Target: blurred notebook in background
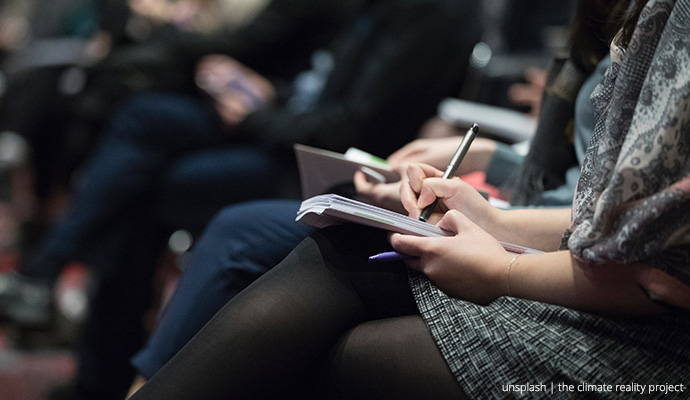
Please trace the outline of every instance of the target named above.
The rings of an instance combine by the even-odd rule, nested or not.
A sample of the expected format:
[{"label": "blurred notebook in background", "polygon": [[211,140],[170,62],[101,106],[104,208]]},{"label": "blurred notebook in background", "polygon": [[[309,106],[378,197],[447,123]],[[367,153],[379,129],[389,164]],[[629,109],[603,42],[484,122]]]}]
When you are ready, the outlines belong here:
[{"label": "blurred notebook in background", "polygon": [[322,194],[332,192],[332,188],[352,181],[354,173],[358,170],[363,170],[370,178],[382,183],[396,181],[400,179],[399,173],[393,171],[385,160],[355,148],[351,148],[344,154],[316,148],[299,144],[295,144],[294,148],[299,169],[303,199]]}]

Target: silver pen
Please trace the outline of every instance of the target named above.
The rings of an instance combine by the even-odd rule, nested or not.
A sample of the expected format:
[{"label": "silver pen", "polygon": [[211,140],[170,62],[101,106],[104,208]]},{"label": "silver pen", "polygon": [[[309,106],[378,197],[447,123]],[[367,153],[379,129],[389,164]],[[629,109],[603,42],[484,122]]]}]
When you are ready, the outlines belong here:
[{"label": "silver pen", "polygon": [[[465,136],[461,142],[452,158],[443,175],[443,179],[450,179],[455,176],[455,174],[460,164],[464,158],[472,142],[476,136],[479,130],[478,126],[475,122],[468,130]],[[423,209],[420,216],[419,220],[426,222],[430,217],[439,199],[437,198],[434,202]]]}]

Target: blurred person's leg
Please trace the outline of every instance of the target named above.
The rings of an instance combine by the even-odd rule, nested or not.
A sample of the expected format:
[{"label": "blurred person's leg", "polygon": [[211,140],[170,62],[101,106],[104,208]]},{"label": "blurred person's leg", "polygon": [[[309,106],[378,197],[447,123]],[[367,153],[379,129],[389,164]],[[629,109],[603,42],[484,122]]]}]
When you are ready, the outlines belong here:
[{"label": "blurred person's leg", "polygon": [[192,98],[161,95],[149,95],[135,98],[129,102],[117,113],[96,152],[89,162],[71,201],[68,211],[56,223],[36,250],[21,267],[20,271],[23,275],[52,284],[59,274],[65,261],[90,245],[90,241],[97,235],[116,224],[118,219],[130,209],[146,202],[147,197],[154,195],[155,183],[161,179],[165,171],[174,160],[187,152],[207,147],[225,145],[227,141],[217,117],[211,108]]},{"label": "blurred person's leg", "polygon": [[251,202],[225,208],[211,222],[194,248],[176,289],[146,347],[133,358],[132,362],[140,375],[147,379],[160,369],[226,303],[261,275],[277,264],[302,240],[314,229],[294,220],[300,202],[285,200],[267,200]]},{"label": "blurred person's leg", "polygon": [[[263,153],[247,147],[201,151],[179,160],[166,175],[151,203],[137,212],[129,213],[127,220],[122,220],[102,238],[99,244],[92,246],[86,257],[96,263],[97,283],[90,298],[90,309],[79,345],[79,366],[75,388],[79,396],[90,398],[123,398],[135,372],[128,360],[142,347],[145,335],[143,321],[152,303],[153,286],[152,281],[168,238],[173,229],[181,228],[196,232],[225,204],[241,201],[266,193],[273,188],[270,179],[274,171],[271,160]],[[297,205],[284,214],[296,227],[301,225],[294,221]],[[223,246],[224,238],[217,237],[212,246]],[[237,225],[250,225],[250,219],[242,219]],[[273,262],[264,261],[270,266],[275,265],[280,259]],[[263,229],[259,223],[254,229]],[[226,225],[225,230],[234,228]]]},{"label": "blurred person's leg", "polygon": [[28,184],[30,173],[28,165],[30,153],[28,143],[19,135],[10,131],[0,131],[0,251],[15,249],[19,243],[19,226],[30,217],[33,201]]},{"label": "blurred person's leg", "polygon": [[109,261],[99,266],[108,273],[92,274],[93,278],[89,293],[88,312],[75,348],[78,367],[72,395],[77,399],[119,400],[123,398],[135,372],[129,364],[129,358],[143,345],[147,333],[145,319],[153,304],[154,284],[159,257],[168,237],[167,232],[158,229],[153,221],[147,220],[145,215],[140,216],[119,224],[113,232],[110,249],[106,254],[111,257]]},{"label": "blurred person's leg", "polygon": [[[97,270],[110,261],[102,258],[108,251],[101,251],[101,246],[108,247],[109,232],[117,230],[117,225],[139,210],[157,202],[168,177],[175,179],[173,162],[194,166],[195,162],[185,163],[183,157],[203,150],[223,148],[229,150],[221,162],[199,163],[205,167],[188,168],[216,185],[217,193],[207,189],[208,197],[215,205],[262,196],[276,182],[269,182],[271,157],[256,149],[238,145],[234,149],[213,108],[195,98],[167,95],[143,95],[130,100],[115,116],[98,150],[88,165],[68,210],[56,223],[38,248],[24,259],[18,275],[0,275],[0,315],[26,325],[46,325],[50,318],[50,288],[59,275],[66,261],[76,259],[86,262],[89,267]],[[208,211],[201,206],[205,201],[186,196],[187,202],[174,209],[179,217],[198,209],[209,218],[218,208]],[[182,185],[194,186],[195,179],[179,179]],[[185,176],[185,169],[180,166],[180,175]],[[40,300],[29,304],[28,299]],[[41,296],[29,296],[30,292]]]},{"label": "blurred person's leg", "polygon": [[186,229],[196,236],[200,235],[210,220],[222,209],[231,204],[254,200],[281,196],[283,183],[295,186],[299,185],[298,181],[293,181],[284,173],[286,169],[276,157],[256,146],[239,144],[228,147],[207,149],[188,154],[178,160],[167,172],[158,189],[152,209],[160,224],[173,230]]},{"label": "blurred person's leg", "polygon": [[0,132],[5,130],[18,133],[29,143],[31,150],[31,160],[34,177],[34,191],[40,200],[45,200],[55,188],[56,181],[65,182],[65,171],[61,164],[61,160],[64,156],[69,134],[64,126],[67,120],[70,98],[59,90],[60,79],[64,72],[64,68],[36,68],[13,73],[8,76],[7,90],[4,96],[0,96]]}]

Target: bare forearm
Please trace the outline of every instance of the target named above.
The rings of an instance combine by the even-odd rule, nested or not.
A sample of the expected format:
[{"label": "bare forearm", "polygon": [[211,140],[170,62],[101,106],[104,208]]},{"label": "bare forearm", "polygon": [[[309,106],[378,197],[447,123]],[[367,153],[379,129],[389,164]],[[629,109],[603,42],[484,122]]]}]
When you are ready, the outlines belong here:
[{"label": "bare forearm", "polygon": [[663,309],[652,302],[633,279],[632,266],[601,266],[614,273],[615,279],[596,280],[586,275],[568,251],[548,253],[523,255],[514,260],[506,272],[506,290],[512,296],[559,305],[574,309],[606,315],[619,316],[645,315],[663,311]]},{"label": "bare forearm", "polygon": [[491,222],[484,226],[486,230],[499,240],[524,246],[544,251],[554,251],[558,249],[562,235],[569,225],[570,221],[570,209],[521,209],[519,210],[496,210],[491,217]]}]

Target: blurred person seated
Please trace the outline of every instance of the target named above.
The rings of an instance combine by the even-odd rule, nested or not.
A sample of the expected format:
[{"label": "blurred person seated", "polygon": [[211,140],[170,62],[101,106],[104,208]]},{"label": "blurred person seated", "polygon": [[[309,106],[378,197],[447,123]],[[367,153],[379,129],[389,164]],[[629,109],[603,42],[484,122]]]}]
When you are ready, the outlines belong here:
[{"label": "blurred person seated", "polygon": [[[12,276],[0,302],[7,318],[27,324],[41,325],[50,319],[51,286],[68,260],[82,260],[93,270],[96,281],[79,351],[80,359],[77,389],[101,398],[125,392],[133,376],[127,359],[142,345],[144,330],[140,319],[151,303],[152,285],[157,259],[173,229],[185,228],[198,233],[214,213],[229,203],[279,194],[296,174],[291,145],[298,141],[338,151],[354,145],[384,155],[412,139],[420,124],[431,115],[441,98],[457,93],[472,46],[479,38],[480,26],[475,17],[478,1],[423,0],[389,1],[370,1],[333,41],[326,59],[332,70],[323,76],[319,87],[304,85],[303,76],[294,80],[295,93],[284,94],[268,77],[228,56],[211,56],[201,61],[195,77],[202,92],[197,95],[158,93],[133,96],[117,111],[82,176],[67,213],[59,219],[37,249],[26,256],[18,275]],[[40,288],[41,300],[29,305],[22,294],[28,288]],[[316,53],[313,74],[322,67],[323,53]],[[342,0],[333,6],[342,11]]]},{"label": "blurred person seated", "polygon": [[[461,93],[461,98],[525,112],[536,109],[529,104],[524,104],[511,97],[510,87],[517,83],[527,83],[540,77],[537,71],[546,69],[554,57],[567,57],[569,28],[572,23],[578,1],[569,0],[556,3],[546,0],[486,0],[483,4],[485,27],[481,41],[474,50],[470,70],[473,79],[467,81]],[[533,99],[538,100],[542,92],[536,91]],[[536,68],[535,73],[530,70]]]},{"label": "blurred person seated", "polygon": [[[165,19],[150,17],[136,1],[116,0],[99,1],[67,0],[44,2],[36,0],[35,7],[28,8],[25,23],[28,29],[19,45],[10,52],[2,67],[7,76],[4,95],[0,95],[0,129],[21,136],[29,145],[34,178],[33,184],[36,207],[21,233],[21,250],[30,250],[50,222],[61,212],[85,161],[91,153],[113,111],[132,93],[149,90],[197,94],[198,89],[194,82],[192,64],[202,56],[200,48],[232,54],[278,82],[290,82],[297,72],[309,67],[311,52],[326,45],[356,5],[356,0],[329,6],[324,1],[317,7],[295,4],[287,8],[283,3],[245,0],[162,2],[172,9]],[[282,69],[275,68],[276,63],[265,61],[275,55],[275,48],[283,49]]]}]

